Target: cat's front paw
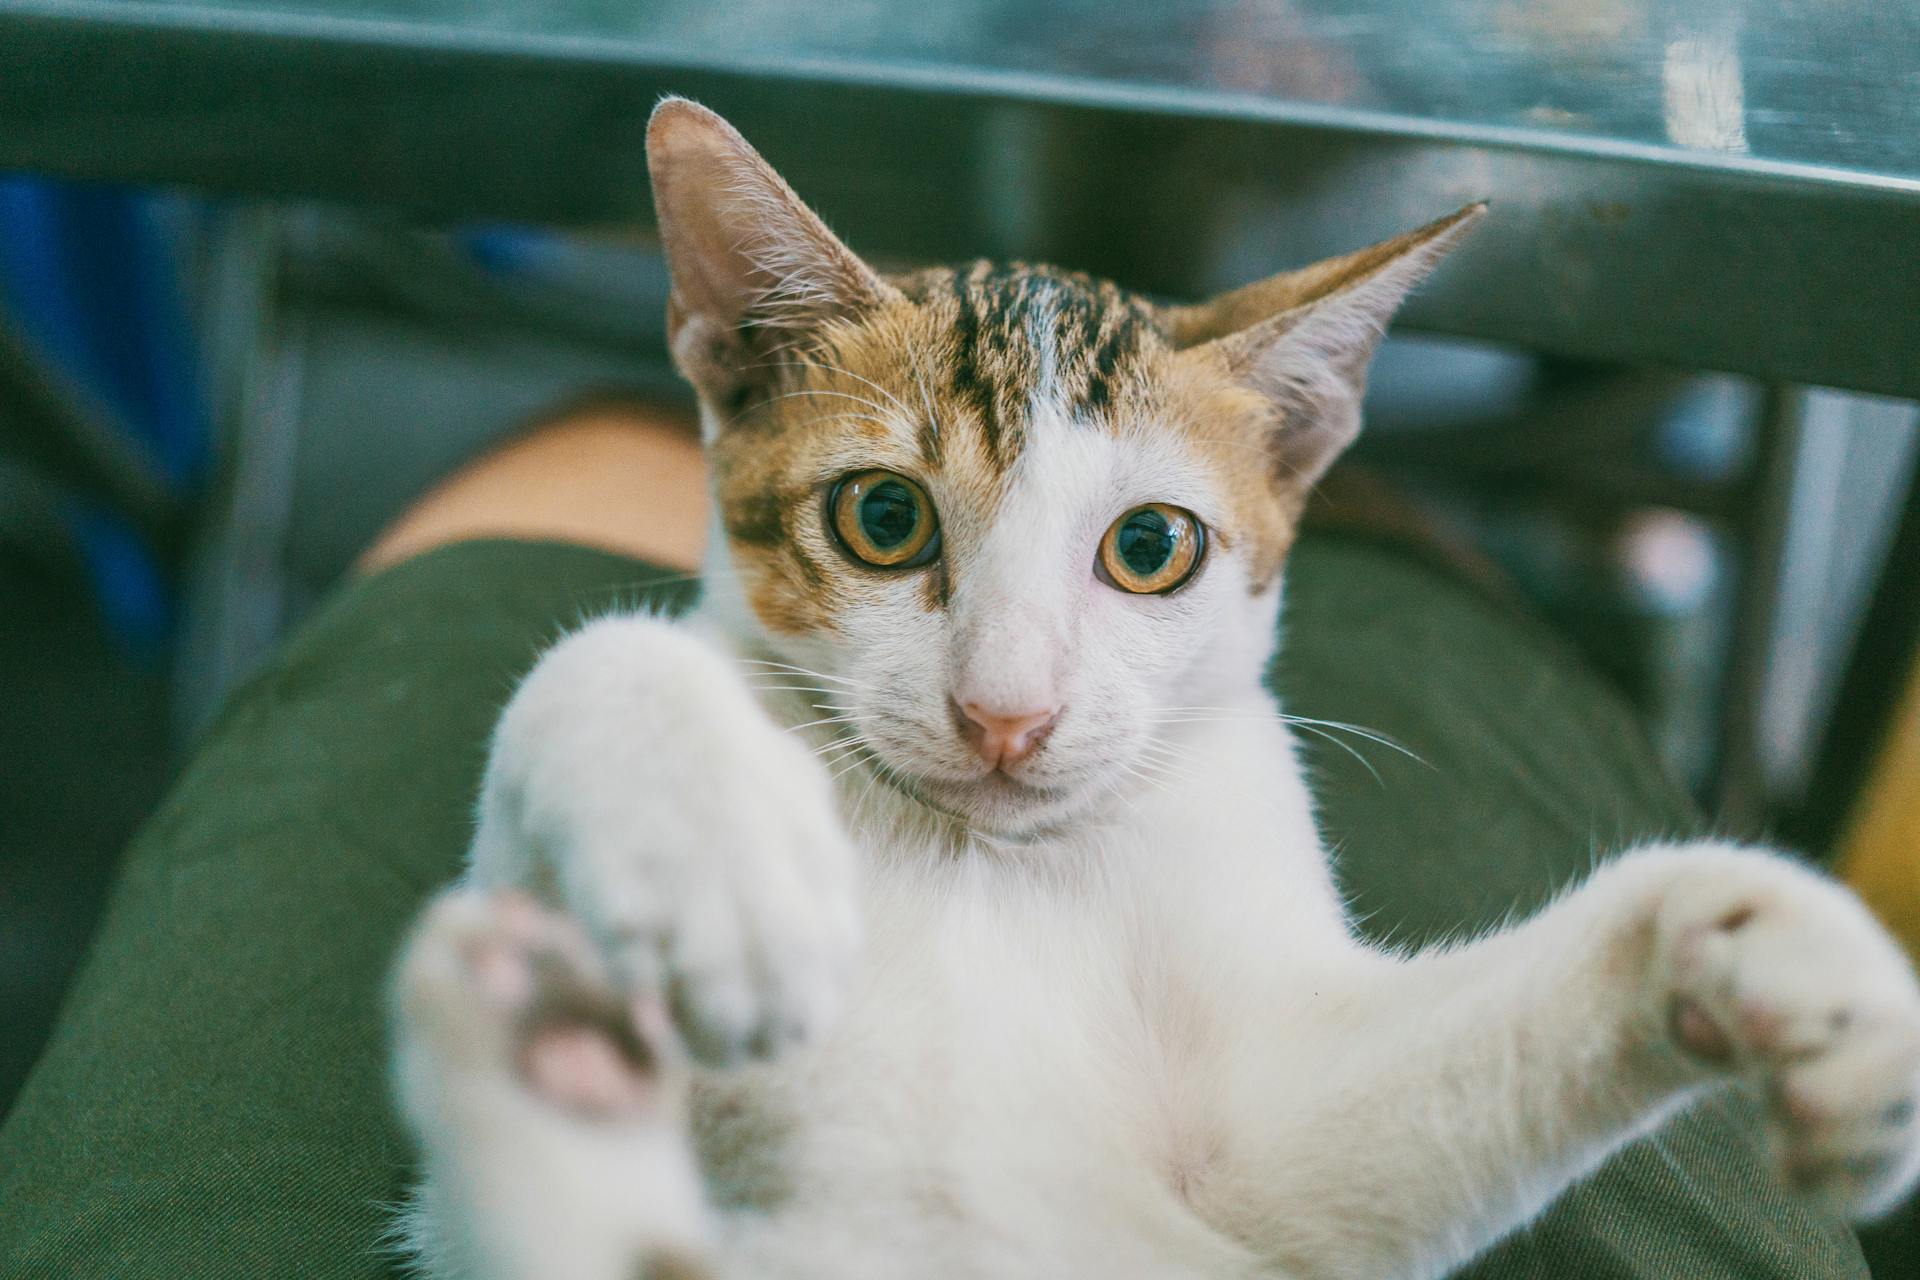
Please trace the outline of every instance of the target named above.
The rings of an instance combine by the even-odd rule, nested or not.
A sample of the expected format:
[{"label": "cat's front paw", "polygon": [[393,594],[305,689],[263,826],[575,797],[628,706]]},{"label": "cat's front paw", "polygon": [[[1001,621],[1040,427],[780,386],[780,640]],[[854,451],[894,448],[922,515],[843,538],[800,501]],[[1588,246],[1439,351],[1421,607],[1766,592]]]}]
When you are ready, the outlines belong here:
[{"label": "cat's front paw", "polygon": [[578,925],[512,890],[490,893],[457,888],[439,896],[422,916],[397,968],[394,995],[401,1042],[474,1074],[491,1072],[566,1111],[589,1119],[639,1119],[658,1107],[663,1074],[658,1054],[665,1017],[645,1002],[628,1002],[615,992],[594,949]]},{"label": "cat's front paw", "polygon": [[[822,1034],[843,1002],[860,944],[853,856],[824,771],[799,739],[775,726],[753,698],[732,660],[676,627],[646,618],[615,618],[590,625],[552,650],[517,693],[496,739],[473,870],[482,884],[552,883],[552,897],[587,926],[624,990],[661,997],[687,1047],[714,1066],[774,1052]],[[514,862],[535,849],[545,866],[531,876]]]},{"label": "cat's front paw", "polygon": [[438,895],[418,920],[396,966],[390,996],[395,1051],[393,1079],[401,1112],[423,1147],[423,1176],[411,1247],[420,1250],[421,1275],[472,1275],[470,1258],[486,1259],[488,1275],[564,1277],[705,1276],[712,1230],[699,1169],[685,1130],[686,1072],[667,1050],[671,1042],[662,1011],[616,990],[596,949],[577,923],[514,891],[484,892],[461,886]]},{"label": "cat's front paw", "polygon": [[1685,1054],[1701,1064],[1752,1080],[1765,1098],[1771,1142],[1786,1180],[1797,1190],[1850,1216],[1869,1217],[1892,1206],[1920,1174],[1920,992],[1910,965],[1887,934],[1847,890],[1779,858],[1743,850],[1717,848],[1687,854],[1688,870],[1671,884],[1656,914],[1664,971],[1664,1016],[1673,1039]]}]

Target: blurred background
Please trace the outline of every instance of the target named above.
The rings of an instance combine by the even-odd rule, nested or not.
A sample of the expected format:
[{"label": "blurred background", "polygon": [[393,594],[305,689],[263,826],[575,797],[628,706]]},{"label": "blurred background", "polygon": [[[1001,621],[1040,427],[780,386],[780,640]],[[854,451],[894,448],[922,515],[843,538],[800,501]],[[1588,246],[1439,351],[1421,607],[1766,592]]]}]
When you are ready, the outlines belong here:
[{"label": "blurred background", "polygon": [[1497,218],[1378,359],[1358,468],[1496,569],[1629,697],[1670,769],[1729,833],[1783,838],[1844,865],[1873,830],[1920,850],[1912,827],[1920,783],[1897,752],[1920,734],[1912,677],[1920,612],[1916,315],[1920,315],[1920,28],[1873,3],[1584,3],[1188,0],[1161,5],[603,4],[104,4],[83,20],[59,5],[0,1],[0,1024],[0,1111],[33,1058],[102,903],[117,855],[234,686],[349,570],[358,552],[405,504],[542,410],[593,391],[685,403],[663,349],[664,273],[647,231],[637,132],[662,89],[692,91],[731,114],[857,246],[894,259],[1050,256],[1168,296],[1189,296],[1365,242],[1488,194]]}]

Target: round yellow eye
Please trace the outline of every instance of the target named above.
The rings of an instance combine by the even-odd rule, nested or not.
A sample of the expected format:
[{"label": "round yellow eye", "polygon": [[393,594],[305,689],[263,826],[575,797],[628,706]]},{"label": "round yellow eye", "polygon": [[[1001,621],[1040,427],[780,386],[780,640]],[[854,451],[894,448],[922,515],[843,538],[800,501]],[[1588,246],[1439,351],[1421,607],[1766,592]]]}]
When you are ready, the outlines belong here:
[{"label": "round yellow eye", "polygon": [[842,546],[856,560],[875,567],[891,569],[913,568],[930,562],[939,551],[938,525],[930,499],[916,482],[898,474],[880,469],[851,474],[836,482],[828,496],[829,523]]},{"label": "round yellow eye", "polygon": [[1110,527],[1101,542],[1096,567],[1099,577],[1119,589],[1135,594],[1166,594],[1187,583],[1199,565],[1205,550],[1204,526],[1191,513],[1169,505],[1156,503],[1139,507],[1125,513]]}]

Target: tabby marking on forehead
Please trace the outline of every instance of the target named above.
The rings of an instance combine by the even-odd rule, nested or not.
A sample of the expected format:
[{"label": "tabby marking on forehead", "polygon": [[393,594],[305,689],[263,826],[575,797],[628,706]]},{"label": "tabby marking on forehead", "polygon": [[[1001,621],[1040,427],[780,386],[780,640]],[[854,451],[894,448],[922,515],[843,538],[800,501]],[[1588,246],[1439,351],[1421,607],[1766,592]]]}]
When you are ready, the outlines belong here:
[{"label": "tabby marking on forehead", "polygon": [[1009,469],[1021,450],[1032,405],[1044,399],[1073,421],[1100,421],[1118,398],[1118,384],[1138,373],[1143,354],[1165,346],[1150,305],[1109,282],[1043,265],[979,261],[961,269],[929,269],[896,282],[934,320],[949,326],[948,389],[954,400],[968,409],[985,441],[987,455],[1000,470]]}]

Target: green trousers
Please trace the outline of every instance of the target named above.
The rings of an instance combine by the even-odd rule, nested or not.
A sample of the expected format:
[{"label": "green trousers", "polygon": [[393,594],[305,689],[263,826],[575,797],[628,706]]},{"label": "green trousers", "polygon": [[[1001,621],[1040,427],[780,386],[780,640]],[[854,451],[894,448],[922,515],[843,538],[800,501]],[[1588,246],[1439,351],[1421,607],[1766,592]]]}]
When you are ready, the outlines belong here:
[{"label": "green trousers", "polygon": [[[105,923],[46,1052],[0,1133],[0,1277],[339,1280],[396,1275],[382,1241],[412,1157],[386,1101],[381,995],[385,973],[409,918],[461,865],[490,724],[541,648],[582,617],[661,594],[662,575],[638,563],[576,548],[497,542],[449,547],[342,590],[229,705],[177,786],[128,851]],[[1456,933],[1532,907],[1585,872],[1597,850],[1686,831],[1692,820],[1623,707],[1540,626],[1402,552],[1355,539],[1307,537],[1295,554],[1277,682],[1291,711],[1388,732],[1421,760],[1354,739],[1355,754],[1309,738],[1310,767],[1343,883],[1371,930],[1407,942]],[[1792,1203],[1764,1170],[1748,1104],[1727,1097],[1627,1150],[1470,1271],[1473,1276],[1578,1280],[1648,1277],[1803,1280],[1866,1274],[1849,1228]]]}]

